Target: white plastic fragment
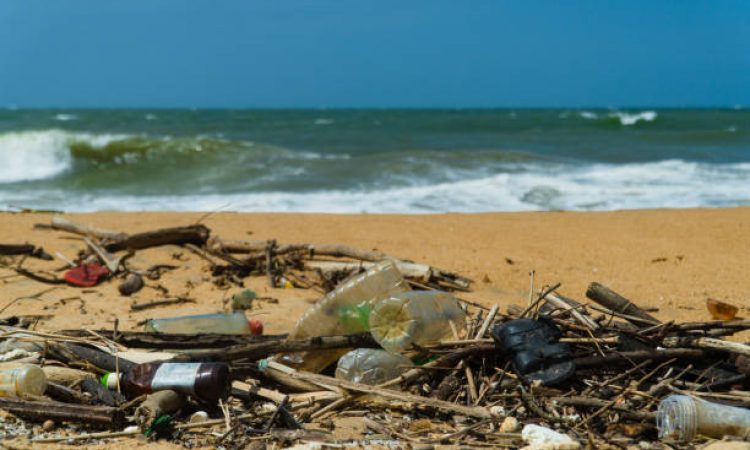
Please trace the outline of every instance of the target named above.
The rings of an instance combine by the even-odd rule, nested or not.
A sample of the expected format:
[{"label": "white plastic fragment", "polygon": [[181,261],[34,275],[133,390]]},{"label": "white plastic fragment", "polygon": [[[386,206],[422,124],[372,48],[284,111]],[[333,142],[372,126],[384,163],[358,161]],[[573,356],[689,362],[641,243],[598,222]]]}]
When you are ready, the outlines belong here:
[{"label": "white plastic fragment", "polygon": [[580,448],[580,444],[566,435],[538,425],[529,424],[525,425],[521,433],[523,440],[529,445],[523,450],[572,450]]}]

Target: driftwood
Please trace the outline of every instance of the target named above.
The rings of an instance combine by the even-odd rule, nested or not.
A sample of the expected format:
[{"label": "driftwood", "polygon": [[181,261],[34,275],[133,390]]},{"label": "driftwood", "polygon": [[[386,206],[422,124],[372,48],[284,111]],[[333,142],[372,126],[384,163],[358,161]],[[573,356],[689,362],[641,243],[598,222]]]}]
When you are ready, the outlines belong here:
[{"label": "driftwood", "polygon": [[121,233],[80,224],[79,224],[59,216],[52,218],[50,224],[36,224],[34,228],[48,228],[56,230],[64,231],[79,235],[92,237],[102,241],[105,240],[110,240],[114,241],[123,239],[127,237],[126,233]]},{"label": "driftwood", "polygon": [[156,307],[172,305],[186,303],[195,303],[195,299],[180,297],[170,298],[155,300],[150,302],[144,303],[134,304],[130,306],[130,311],[140,311]]},{"label": "driftwood", "polygon": [[[278,342],[286,339],[287,335],[263,335],[259,336],[251,335],[198,334],[174,334],[143,332],[119,331],[116,336],[112,330],[96,330],[97,334],[103,336],[127,347],[134,348],[165,349],[183,350],[192,349],[222,348],[231,346],[263,342]],[[66,336],[79,337],[91,337],[90,333],[84,330],[65,330],[58,333]]]},{"label": "driftwood", "polygon": [[60,217],[54,217],[49,225],[37,224],[36,228],[49,228],[69,232],[88,237],[93,237],[101,242],[105,250],[112,252],[129,249],[135,250],[164,245],[182,245],[190,243],[201,246],[205,244],[210,234],[210,230],[201,224],[181,227],[166,228],[129,235],[125,233],[110,231],[79,224]]},{"label": "driftwood", "polygon": [[652,323],[658,324],[660,321],[649,314],[627,299],[599,283],[594,282],[589,285],[585,295],[590,299],[611,310],[623,314],[639,318]]},{"label": "driftwood", "polygon": [[750,356],[750,345],[708,337],[701,337],[697,338],[687,337],[668,337],[663,340],[663,345],[667,347],[690,347],[721,351],[747,356]]},{"label": "driftwood", "polygon": [[375,348],[379,347],[369,332],[349,335],[324,337],[317,337],[293,340],[260,342],[229,347],[217,351],[201,352],[189,352],[178,355],[174,360],[179,361],[229,361],[246,360],[253,361],[265,358],[276,353],[284,353],[345,348]]},{"label": "driftwood", "polygon": [[[393,406],[402,403],[458,414],[481,419],[488,419],[493,417],[490,411],[483,407],[471,407],[452,403],[440,400],[415,395],[404,392],[366,385],[326,376],[302,371],[298,371],[274,361],[268,361],[264,371],[273,371],[294,380],[304,381],[328,389],[332,387],[343,389],[350,392],[386,399]],[[357,401],[359,397],[354,395],[353,400]]]},{"label": "driftwood", "polygon": [[45,252],[43,248],[27,244],[0,244],[0,255],[12,256],[19,255],[26,255],[46,260],[53,260],[53,257]]},{"label": "driftwood", "polygon": [[84,363],[105,372],[116,372],[118,368],[123,372],[130,370],[135,364],[131,361],[122,358],[118,358],[107,352],[83,345],[70,343],[50,343],[50,350],[54,355],[58,359],[65,363],[74,365]]},{"label": "driftwood", "polygon": [[[272,250],[274,256],[284,255],[292,253],[304,253],[306,260],[310,260],[320,256],[340,258],[347,258],[365,262],[364,264],[327,261],[306,261],[305,265],[314,269],[319,269],[325,272],[348,270],[357,270],[362,267],[367,268],[372,264],[389,258],[396,261],[398,267],[405,276],[418,279],[426,282],[435,279],[450,283],[461,289],[468,289],[473,281],[449,271],[393,257],[381,252],[359,249],[343,245],[297,244],[276,245],[275,240]],[[242,261],[246,263],[260,261],[267,260],[269,241],[225,241],[213,236],[208,242],[209,249],[215,254],[237,253],[250,254]]]},{"label": "driftwood", "polygon": [[0,408],[20,416],[42,421],[50,419],[58,421],[65,421],[107,425],[115,427],[123,426],[124,416],[120,409],[102,406],[80,405],[47,401],[30,401],[12,398],[0,398]]},{"label": "driftwood", "polygon": [[108,251],[115,251],[129,249],[136,250],[165,245],[179,245],[192,244],[200,246],[205,244],[210,234],[210,230],[206,227],[202,225],[190,225],[190,226],[167,228],[141,233],[130,235],[123,239],[109,243],[105,246]]},{"label": "driftwood", "polygon": [[47,384],[45,392],[45,395],[51,397],[52,399],[66,403],[83,404],[89,403],[88,399],[82,394],[76,390],[70,388],[47,380]]},{"label": "driftwood", "polygon": [[587,369],[615,364],[628,364],[647,360],[656,361],[662,361],[677,358],[689,360],[699,360],[707,357],[708,353],[699,349],[695,349],[673,348],[674,349],[656,350],[643,350],[627,352],[621,352],[609,354],[605,356],[593,356],[576,358],[573,360],[577,369]]},{"label": "driftwood", "polygon": [[629,408],[615,404],[613,406],[610,402],[588,397],[573,396],[571,397],[553,397],[548,400],[560,405],[579,406],[595,408],[610,408],[617,411],[623,415],[629,417],[639,420],[643,420],[654,421],[656,414],[651,412],[635,411]]},{"label": "driftwood", "polygon": [[[468,289],[472,281],[470,279],[462,277],[453,273],[439,270],[428,265],[424,264],[395,260],[397,268],[405,277],[415,279],[425,283],[435,280],[446,282],[458,289],[464,290]],[[351,262],[329,261],[305,261],[305,267],[320,271],[325,274],[344,271],[357,271],[361,269],[367,269],[376,263],[370,262]]]}]

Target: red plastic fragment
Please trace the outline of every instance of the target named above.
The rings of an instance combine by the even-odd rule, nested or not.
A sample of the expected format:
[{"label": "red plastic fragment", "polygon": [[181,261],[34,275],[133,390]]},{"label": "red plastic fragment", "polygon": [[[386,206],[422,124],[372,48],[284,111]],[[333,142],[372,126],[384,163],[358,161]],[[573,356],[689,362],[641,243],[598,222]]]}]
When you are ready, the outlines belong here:
[{"label": "red plastic fragment", "polygon": [[65,281],[74,286],[83,287],[91,287],[96,285],[105,277],[109,274],[109,270],[104,266],[93,263],[88,264],[84,264],[66,271],[63,277]]}]

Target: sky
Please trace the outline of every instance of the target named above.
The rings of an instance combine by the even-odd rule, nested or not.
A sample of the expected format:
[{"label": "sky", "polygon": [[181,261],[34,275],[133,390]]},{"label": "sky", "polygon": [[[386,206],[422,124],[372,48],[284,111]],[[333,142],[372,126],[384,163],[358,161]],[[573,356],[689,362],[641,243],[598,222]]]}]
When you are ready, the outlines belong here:
[{"label": "sky", "polygon": [[0,5],[0,105],[23,107],[228,107],[232,108],[445,107],[620,107],[629,106],[678,107],[750,105],[750,2],[743,0],[704,1],[684,0],[565,0],[470,0],[370,0],[266,0],[1,0]]}]

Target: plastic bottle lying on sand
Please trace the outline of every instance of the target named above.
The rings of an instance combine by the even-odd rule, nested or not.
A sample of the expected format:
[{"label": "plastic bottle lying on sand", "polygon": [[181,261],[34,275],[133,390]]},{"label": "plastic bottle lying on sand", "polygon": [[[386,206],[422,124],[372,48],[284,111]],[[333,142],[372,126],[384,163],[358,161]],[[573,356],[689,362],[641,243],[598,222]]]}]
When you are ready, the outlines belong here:
[{"label": "plastic bottle lying on sand", "polygon": [[[375,302],[401,292],[410,290],[407,283],[393,261],[385,260],[372,266],[364,272],[346,280],[307,310],[299,320],[290,334],[290,339],[320,336],[328,336],[368,331],[370,308]],[[318,372],[337,360],[347,349],[342,350],[322,351],[311,353],[299,353],[285,357],[284,363],[312,372]]]},{"label": "plastic bottle lying on sand", "polygon": [[410,348],[414,344],[423,345],[435,343],[444,338],[454,336],[454,328],[457,333],[465,327],[465,313],[460,307],[457,299],[448,293],[437,291],[411,291],[397,294],[374,304],[369,319],[370,330],[375,340],[386,350],[392,352],[402,352]]},{"label": "plastic bottle lying on sand", "polygon": [[103,376],[101,380],[102,384],[113,390],[117,388],[118,376],[121,391],[130,399],[157,391],[172,390],[186,394],[208,403],[216,403],[220,399],[226,399],[230,391],[231,383],[228,365],[224,363],[170,363],[155,362],[135,365],[130,371],[121,374],[109,373]]},{"label": "plastic bottle lying on sand", "polygon": [[413,365],[412,361],[404,356],[377,349],[362,348],[353,350],[347,353],[340,358],[335,373],[335,377],[355,382],[371,385],[383,383],[399,376]]},{"label": "plastic bottle lying on sand", "polygon": [[33,365],[23,365],[10,369],[0,370],[0,397],[13,397],[24,398],[30,396],[40,396],[44,394],[47,386],[46,377],[44,372],[40,367]]},{"label": "plastic bottle lying on sand", "polygon": [[746,436],[750,431],[750,409],[740,408],[714,403],[683,395],[671,395],[660,402],[657,413],[656,420],[660,439],[669,439],[685,442],[689,442],[698,434],[714,438],[721,438],[725,436]]},{"label": "plastic bottle lying on sand", "polygon": [[223,313],[183,316],[170,318],[154,319],[147,321],[144,327],[146,332],[180,334],[211,333],[238,335],[245,334],[262,335],[263,331],[263,326],[262,322],[256,319],[247,319],[243,312],[239,311],[232,313]]}]

